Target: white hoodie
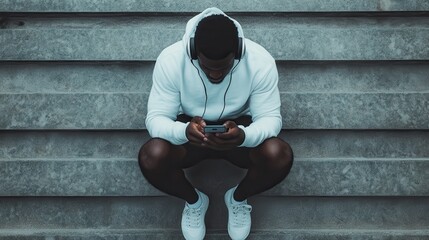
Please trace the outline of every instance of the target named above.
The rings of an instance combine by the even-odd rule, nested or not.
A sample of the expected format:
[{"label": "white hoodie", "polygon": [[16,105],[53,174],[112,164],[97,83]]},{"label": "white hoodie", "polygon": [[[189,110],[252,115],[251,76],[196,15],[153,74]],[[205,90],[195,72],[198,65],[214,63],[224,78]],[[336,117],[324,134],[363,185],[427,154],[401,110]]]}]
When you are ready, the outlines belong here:
[{"label": "white hoodie", "polygon": [[[193,37],[198,24],[203,18],[211,15],[220,14],[227,15],[217,8],[209,8],[188,21],[183,39],[164,49],[157,59],[153,74],[153,82],[148,102],[148,111],[145,123],[151,137],[162,138],[176,145],[180,145],[188,142],[185,131],[188,124],[176,121],[176,116],[182,113],[192,117],[201,115],[205,112],[203,119],[210,121],[218,121],[218,119],[233,119],[243,115],[251,115],[253,123],[249,127],[239,126],[245,132],[245,139],[241,146],[246,147],[256,147],[268,138],[277,136],[281,130],[282,122],[280,111],[281,102],[278,87],[278,74],[274,59],[262,46],[244,37],[242,28],[238,22],[231,18],[237,27],[239,35],[244,39],[245,52],[240,61],[235,59],[234,67],[221,83],[215,85],[209,81],[196,60],[192,61],[188,51],[189,39]],[[207,107],[204,106],[207,98]],[[224,113],[221,112],[225,105]]]}]

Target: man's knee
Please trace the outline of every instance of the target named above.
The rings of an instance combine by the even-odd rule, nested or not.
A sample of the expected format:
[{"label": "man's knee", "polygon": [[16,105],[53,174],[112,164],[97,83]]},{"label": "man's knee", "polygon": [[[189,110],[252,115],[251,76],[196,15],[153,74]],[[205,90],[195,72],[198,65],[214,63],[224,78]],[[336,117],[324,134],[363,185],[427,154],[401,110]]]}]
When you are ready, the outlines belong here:
[{"label": "man's knee", "polygon": [[257,157],[253,160],[257,161],[257,165],[263,164],[266,168],[274,170],[287,171],[288,173],[292,166],[293,162],[293,151],[288,143],[279,138],[271,138],[266,140],[257,148],[258,152]]},{"label": "man's knee", "polygon": [[166,163],[171,148],[171,144],[167,141],[159,138],[154,138],[145,143],[140,149],[138,158],[140,167],[143,170],[149,171],[158,169],[163,167]]}]

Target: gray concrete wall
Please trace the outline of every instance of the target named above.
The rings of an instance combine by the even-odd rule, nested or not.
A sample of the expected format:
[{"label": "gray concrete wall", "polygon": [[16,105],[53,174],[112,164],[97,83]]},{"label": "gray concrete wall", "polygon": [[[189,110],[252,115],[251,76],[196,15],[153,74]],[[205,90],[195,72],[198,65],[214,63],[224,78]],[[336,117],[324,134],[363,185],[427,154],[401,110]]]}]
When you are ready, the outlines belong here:
[{"label": "gray concrete wall", "polygon": [[[297,159],[289,177],[275,188],[249,200],[254,207],[251,239],[366,239],[429,240],[429,22],[429,0],[315,1],[187,1],[101,1],[2,0],[0,6],[0,239],[71,239],[181,239],[179,220],[183,202],[165,195],[148,184],[139,171],[136,158],[138,149],[149,137],[144,125],[147,98],[155,59],[162,49],[181,38],[187,19],[209,6],[216,6],[228,12],[242,23],[246,36],[264,45],[276,59],[279,72],[284,128],[280,136],[291,144]],[[205,161],[185,172],[194,184],[208,193],[212,200],[207,219],[208,239],[226,239],[226,210],[222,202],[223,191],[238,182],[245,173],[223,161]]]}]

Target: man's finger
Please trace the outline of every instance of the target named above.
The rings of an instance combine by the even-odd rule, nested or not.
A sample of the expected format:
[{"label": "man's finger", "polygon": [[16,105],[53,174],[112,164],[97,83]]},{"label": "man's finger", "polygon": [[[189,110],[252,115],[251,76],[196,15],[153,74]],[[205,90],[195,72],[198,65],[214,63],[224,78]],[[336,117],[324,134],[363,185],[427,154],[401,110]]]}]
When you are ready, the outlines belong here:
[{"label": "man's finger", "polygon": [[227,120],[229,121],[227,121],[222,125],[227,126],[225,127],[229,129],[237,127],[237,124],[233,121]]},{"label": "man's finger", "polygon": [[192,118],[190,122],[199,123],[200,122],[202,118],[198,116],[196,116]]}]

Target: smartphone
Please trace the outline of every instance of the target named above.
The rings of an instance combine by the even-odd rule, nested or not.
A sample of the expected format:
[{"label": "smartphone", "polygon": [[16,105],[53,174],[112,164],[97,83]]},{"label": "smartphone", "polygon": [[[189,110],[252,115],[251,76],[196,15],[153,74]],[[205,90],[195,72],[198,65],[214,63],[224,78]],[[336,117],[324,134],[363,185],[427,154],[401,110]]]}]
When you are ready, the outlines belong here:
[{"label": "smartphone", "polygon": [[204,127],[204,132],[207,133],[222,133],[227,132],[227,128],[223,125],[208,125]]}]

